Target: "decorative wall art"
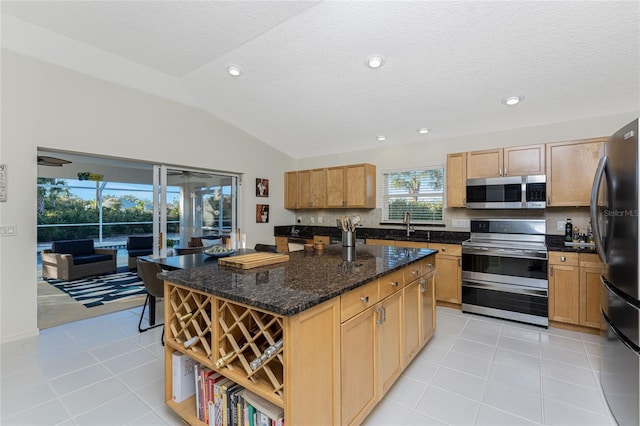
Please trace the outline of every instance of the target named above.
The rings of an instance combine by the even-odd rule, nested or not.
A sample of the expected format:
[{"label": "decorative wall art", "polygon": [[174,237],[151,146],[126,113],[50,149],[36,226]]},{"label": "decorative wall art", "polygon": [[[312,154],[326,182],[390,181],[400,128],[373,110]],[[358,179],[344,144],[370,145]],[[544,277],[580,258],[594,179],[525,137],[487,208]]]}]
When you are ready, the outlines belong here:
[{"label": "decorative wall art", "polygon": [[256,223],[268,223],[269,219],[269,205],[263,204],[257,204],[256,207]]},{"label": "decorative wall art", "polygon": [[268,197],[269,195],[269,181],[268,179],[260,178],[256,178],[256,196],[259,197]]}]

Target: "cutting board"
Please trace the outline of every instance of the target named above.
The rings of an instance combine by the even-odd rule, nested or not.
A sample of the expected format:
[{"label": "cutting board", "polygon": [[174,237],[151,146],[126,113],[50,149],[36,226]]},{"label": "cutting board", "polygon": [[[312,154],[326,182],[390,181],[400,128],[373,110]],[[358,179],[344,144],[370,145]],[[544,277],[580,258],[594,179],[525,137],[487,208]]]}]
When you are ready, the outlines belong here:
[{"label": "cutting board", "polygon": [[218,259],[218,264],[243,269],[247,269],[279,263],[288,261],[290,256],[285,254],[265,253],[252,253],[250,254],[227,257]]}]

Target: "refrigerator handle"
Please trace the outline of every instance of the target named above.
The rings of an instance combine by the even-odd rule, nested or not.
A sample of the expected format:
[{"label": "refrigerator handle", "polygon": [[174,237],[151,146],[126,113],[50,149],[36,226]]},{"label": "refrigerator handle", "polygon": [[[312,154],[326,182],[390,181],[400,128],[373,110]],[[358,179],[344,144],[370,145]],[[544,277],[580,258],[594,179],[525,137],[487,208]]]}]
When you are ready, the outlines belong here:
[{"label": "refrigerator handle", "polygon": [[602,241],[598,221],[598,197],[600,184],[604,176],[605,170],[607,163],[607,156],[605,155],[600,160],[595,175],[591,192],[590,205],[590,216],[595,246],[600,259],[604,263],[606,263],[606,259],[604,251],[604,246]]}]

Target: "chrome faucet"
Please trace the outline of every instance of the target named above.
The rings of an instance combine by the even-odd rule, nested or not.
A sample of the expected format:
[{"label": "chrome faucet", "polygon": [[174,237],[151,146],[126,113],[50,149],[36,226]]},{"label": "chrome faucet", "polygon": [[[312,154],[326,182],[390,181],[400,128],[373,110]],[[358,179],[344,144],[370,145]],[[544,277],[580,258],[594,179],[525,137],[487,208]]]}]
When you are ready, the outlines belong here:
[{"label": "chrome faucet", "polygon": [[407,225],[406,230],[406,236],[409,237],[411,233],[411,232],[415,232],[415,231],[414,227],[410,224],[410,214],[407,210],[404,215],[403,223]]}]

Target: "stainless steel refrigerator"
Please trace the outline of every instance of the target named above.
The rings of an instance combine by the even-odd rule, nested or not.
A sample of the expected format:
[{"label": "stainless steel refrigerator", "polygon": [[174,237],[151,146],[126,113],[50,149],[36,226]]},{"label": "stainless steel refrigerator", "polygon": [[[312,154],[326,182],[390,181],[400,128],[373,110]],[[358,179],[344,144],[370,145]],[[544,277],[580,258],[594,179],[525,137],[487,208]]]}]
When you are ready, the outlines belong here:
[{"label": "stainless steel refrigerator", "polygon": [[602,273],[601,310],[603,320],[601,368],[601,384],[607,403],[617,422],[621,425],[640,425],[640,301],[639,280],[640,272],[638,232],[639,190],[638,154],[638,122],[637,118],[607,139],[594,181],[591,197],[591,219],[597,252],[605,266]]}]

